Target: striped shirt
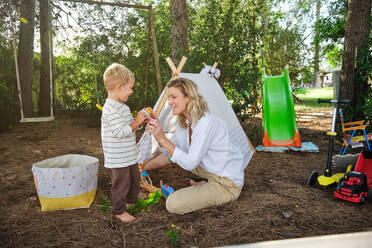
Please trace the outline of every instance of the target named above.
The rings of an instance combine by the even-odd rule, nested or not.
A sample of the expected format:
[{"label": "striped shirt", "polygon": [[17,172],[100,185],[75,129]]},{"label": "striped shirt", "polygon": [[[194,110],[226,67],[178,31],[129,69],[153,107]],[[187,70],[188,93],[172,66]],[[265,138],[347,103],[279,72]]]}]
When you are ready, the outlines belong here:
[{"label": "striped shirt", "polygon": [[137,150],[135,133],[130,126],[133,120],[129,107],[123,103],[116,102],[114,99],[107,98],[102,110],[101,125],[101,134],[104,157],[104,167],[109,168],[120,168],[129,166],[137,163]]}]

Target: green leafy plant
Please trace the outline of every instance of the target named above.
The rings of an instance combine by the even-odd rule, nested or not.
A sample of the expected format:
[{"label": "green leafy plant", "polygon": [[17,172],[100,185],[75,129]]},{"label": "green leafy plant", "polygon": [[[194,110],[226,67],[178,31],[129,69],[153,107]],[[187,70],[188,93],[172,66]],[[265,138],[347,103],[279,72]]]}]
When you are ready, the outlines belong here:
[{"label": "green leafy plant", "polygon": [[[151,205],[152,206],[159,202],[159,201],[162,196],[161,192],[159,191],[155,191],[154,193],[150,193],[148,199],[141,198],[137,200],[134,204],[128,207],[127,208],[128,212],[133,215],[134,215],[139,212],[142,211]],[[148,210],[149,212],[149,209]]]},{"label": "green leafy plant", "polygon": [[110,210],[108,199],[106,196],[102,196],[101,199],[101,200],[103,204],[104,205],[100,206],[99,210],[104,213],[108,213]]},{"label": "green leafy plant", "polygon": [[177,230],[175,225],[172,224],[171,227],[171,229],[167,231],[167,236],[170,238],[172,245],[176,245],[178,241],[178,237],[181,233],[181,232]]}]

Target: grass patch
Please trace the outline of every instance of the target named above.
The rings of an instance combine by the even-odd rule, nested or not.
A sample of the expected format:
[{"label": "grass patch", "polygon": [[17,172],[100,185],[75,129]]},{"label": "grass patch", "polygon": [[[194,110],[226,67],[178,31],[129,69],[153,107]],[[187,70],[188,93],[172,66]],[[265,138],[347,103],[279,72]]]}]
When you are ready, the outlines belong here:
[{"label": "grass patch", "polygon": [[318,104],[317,101],[319,98],[322,99],[333,99],[333,87],[326,87],[324,88],[314,88],[316,89],[308,88],[302,88],[294,89],[293,92],[296,97],[303,101],[302,103],[296,103],[295,106],[296,110],[298,110],[316,107],[329,107],[333,105],[325,103]]}]

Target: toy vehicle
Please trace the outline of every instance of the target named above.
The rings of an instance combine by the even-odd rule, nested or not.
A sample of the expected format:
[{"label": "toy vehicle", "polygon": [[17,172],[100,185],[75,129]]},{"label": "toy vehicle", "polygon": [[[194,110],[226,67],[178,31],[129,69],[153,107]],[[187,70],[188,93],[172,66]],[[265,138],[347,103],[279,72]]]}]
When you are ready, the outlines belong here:
[{"label": "toy vehicle", "polygon": [[329,143],[328,154],[327,165],[324,174],[319,176],[317,171],[312,171],[308,177],[307,182],[309,186],[313,185],[317,182],[323,186],[328,186],[338,182],[340,178],[344,177],[344,173],[332,173],[332,166],[331,168],[332,160],[332,156],[335,137],[337,135],[336,128],[337,113],[339,108],[339,104],[347,104],[351,103],[351,100],[330,100],[318,99],[318,103],[333,103],[333,114],[331,130],[332,131],[326,132],[329,137]]},{"label": "toy vehicle", "polygon": [[174,189],[166,184],[164,185],[162,185],[161,188],[161,192],[163,196],[167,198],[170,194],[174,192]]},{"label": "toy vehicle", "polygon": [[363,173],[361,172],[351,171],[346,173],[344,178],[341,178],[335,192],[334,191],[334,196],[341,199],[357,203],[364,203],[368,195],[367,180],[367,176]]}]

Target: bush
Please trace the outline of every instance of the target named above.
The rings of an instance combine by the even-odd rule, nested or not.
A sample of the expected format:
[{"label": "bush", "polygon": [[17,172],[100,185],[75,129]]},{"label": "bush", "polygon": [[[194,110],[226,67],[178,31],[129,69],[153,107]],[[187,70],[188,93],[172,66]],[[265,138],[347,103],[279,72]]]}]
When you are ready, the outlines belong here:
[{"label": "bush", "polygon": [[13,95],[13,91],[9,88],[5,82],[1,81],[0,82],[0,117],[1,115],[0,122],[0,133],[6,131],[12,127],[10,126],[17,122],[17,115],[15,110],[16,108],[15,100]]}]

